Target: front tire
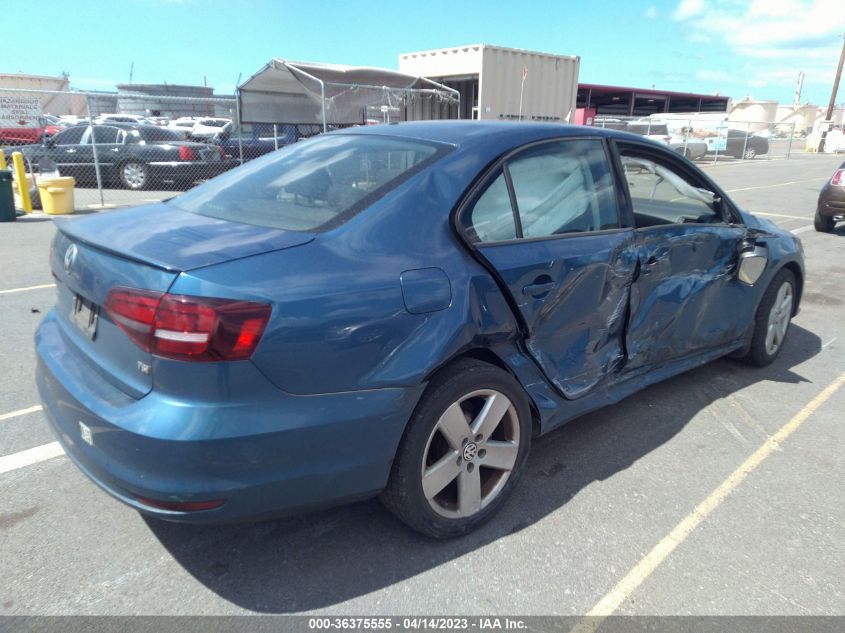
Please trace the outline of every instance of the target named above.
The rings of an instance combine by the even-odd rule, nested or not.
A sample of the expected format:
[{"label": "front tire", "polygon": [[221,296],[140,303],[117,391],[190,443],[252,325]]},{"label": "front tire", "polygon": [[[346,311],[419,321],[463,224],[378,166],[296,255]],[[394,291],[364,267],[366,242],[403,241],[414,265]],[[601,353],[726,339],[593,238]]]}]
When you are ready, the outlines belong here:
[{"label": "front tire", "polygon": [[766,290],[758,307],[754,323],[754,332],[750,348],[745,358],[748,363],[761,367],[771,364],[779,354],[786,338],[794,309],[796,293],[796,285],[794,273],[786,269],[782,269],[776,275]]},{"label": "front tire", "polygon": [[757,155],[757,150],[753,147],[746,147],[743,157],[748,160],[754,159]]},{"label": "front tire", "polygon": [[437,374],[428,386],[409,423],[396,455],[388,484],[381,496],[383,504],[412,529],[434,538],[451,538],[471,532],[489,519],[503,503],[518,479],[529,452],[532,428],[529,401],[520,384],[508,373],[494,366],[476,360],[462,360]]},{"label": "front tire", "polygon": [[119,174],[121,182],[126,189],[135,190],[141,190],[146,189],[149,185],[149,168],[143,163],[136,161],[129,161],[121,165]]},{"label": "front tire", "polygon": [[817,208],[814,218],[814,227],[817,232],[829,233],[833,231],[835,223],[834,217],[828,216],[823,216]]}]

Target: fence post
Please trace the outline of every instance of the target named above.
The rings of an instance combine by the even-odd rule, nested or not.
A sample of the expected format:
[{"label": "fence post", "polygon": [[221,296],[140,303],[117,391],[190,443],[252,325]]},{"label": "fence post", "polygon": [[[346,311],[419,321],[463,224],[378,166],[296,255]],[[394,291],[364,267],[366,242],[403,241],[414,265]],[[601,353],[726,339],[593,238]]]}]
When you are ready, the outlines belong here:
[{"label": "fence post", "polygon": [[741,158],[741,160],[745,160],[745,153],[747,148],[749,132],[750,132],[750,126],[751,122],[749,121],[747,124],[742,153]]},{"label": "fence post", "polygon": [[274,149],[278,151],[278,138],[277,125],[275,122],[273,125],[274,145]]},{"label": "fence post", "polygon": [[719,148],[721,142],[722,136],[722,129],[721,125],[717,128],[717,134],[715,146],[715,150],[713,162],[714,166],[718,162]]},{"label": "fence post", "polygon": [[94,130],[95,130],[91,114],[90,103],[90,99],[86,94],[86,109],[89,122],[89,128],[91,136],[91,140],[96,177],[101,207],[105,206],[102,183],[102,179],[98,153]]},{"label": "fence post", "polygon": [[[238,137],[239,159],[240,165],[244,164],[243,155],[243,143],[242,138],[243,132],[240,111],[240,89],[238,85],[235,92],[236,102],[235,100],[236,112],[236,116],[238,124]],[[239,74],[238,84],[240,80],[240,76]]]},{"label": "fence post", "polygon": [[795,129],[795,122],[793,122],[789,133],[789,138],[788,142],[786,158],[789,159],[791,154],[791,149],[793,141]]}]

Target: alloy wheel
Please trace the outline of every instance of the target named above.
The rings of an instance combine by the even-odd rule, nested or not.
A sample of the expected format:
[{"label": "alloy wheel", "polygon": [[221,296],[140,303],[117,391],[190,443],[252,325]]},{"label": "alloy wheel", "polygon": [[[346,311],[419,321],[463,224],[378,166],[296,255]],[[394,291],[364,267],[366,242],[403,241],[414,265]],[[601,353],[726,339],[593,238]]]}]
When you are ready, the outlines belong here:
[{"label": "alloy wheel", "polygon": [[130,188],[135,189],[143,188],[146,180],[146,170],[144,166],[134,162],[132,163],[126,163],[122,169],[122,174],[124,181]]},{"label": "alloy wheel", "polygon": [[792,313],[793,299],[793,291],[792,284],[786,281],[781,284],[774,302],[770,310],[767,322],[767,330],[765,342],[766,353],[773,356],[778,350],[782,344],[789,326]]},{"label": "alloy wheel", "polygon": [[502,491],[516,464],[520,440],[520,425],[514,404],[500,391],[485,389],[466,394],[447,408],[434,427],[426,443],[421,472],[423,493],[432,509],[440,515],[449,518],[463,518],[475,515],[492,502]]}]

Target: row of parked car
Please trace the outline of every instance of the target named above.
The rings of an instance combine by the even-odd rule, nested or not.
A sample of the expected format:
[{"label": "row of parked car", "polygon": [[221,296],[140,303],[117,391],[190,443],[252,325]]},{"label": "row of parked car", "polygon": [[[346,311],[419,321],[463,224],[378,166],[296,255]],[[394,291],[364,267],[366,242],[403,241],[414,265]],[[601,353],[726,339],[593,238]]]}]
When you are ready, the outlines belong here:
[{"label": "row of parked car", "polygon": [[596,122],[596,126],[632,132],[667,145],[676,152],[693,160],[703,159],[709,155],[719,154],[741,159],[753,159],[758,156],[767,154],[769,150],[768,138],[764,134],[749,133],[745,130],[728,128],[706,137],[694,135],[687,127],[680,130],[671,127],[665,122],[646,119],[631,121],[625,121],[618,119],[601,119]]},{"label": "row of parked car", "polygon": [[[119,121],[112,119],[96,119],[93,124],[81,121],[43,136],[40,142],[17,147],[34,172],[56,170],[63,175],[73,176],[81,187],[95,187],[98,182],[96,167],[100,167],[100,179],[105,186],[116,186],[136,190],[155,188],[188,188],[195,182],[208,179],[233,167],[303,138],[320,132],[319,126],[278,126],[279,136],[259,136],[260,128],[234,135],[232,121],[225,120],[213,135],[203,136],[166,126],[134,121]],[[115,118],[129,118],[128,115],[114,115]]]}]

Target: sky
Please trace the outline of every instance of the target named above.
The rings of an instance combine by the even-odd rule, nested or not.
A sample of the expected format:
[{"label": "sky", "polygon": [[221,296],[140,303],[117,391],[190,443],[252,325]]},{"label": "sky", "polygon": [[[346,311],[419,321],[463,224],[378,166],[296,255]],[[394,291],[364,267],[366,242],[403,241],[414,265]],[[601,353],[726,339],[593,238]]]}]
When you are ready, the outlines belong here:
[{"label": "sky", "polygon": [[[792,103],[798,72],[806,73],[801,101],[827,106],[845,31],[845,0],[670,0],[620,1],[524,0],[518,1],[432,0],[403,2],[314,0],[77,0],[73,1],[39,0],[37,20],[19,29],[4,27],[0,73],[18,72],[56,76],[67,71],[74,89],[113,90],[116,83],[127,83],[134,62],[134,83],[181,83],[213,86],[217,93],[232,93],[239,76],[244,80],[274,57],[292,60],[397,68],[399,53],[481,43],[581,57],[580,82],[729,95],[736,100],[748,97]],[[836,102],[845,103],[845,81]]]}]

